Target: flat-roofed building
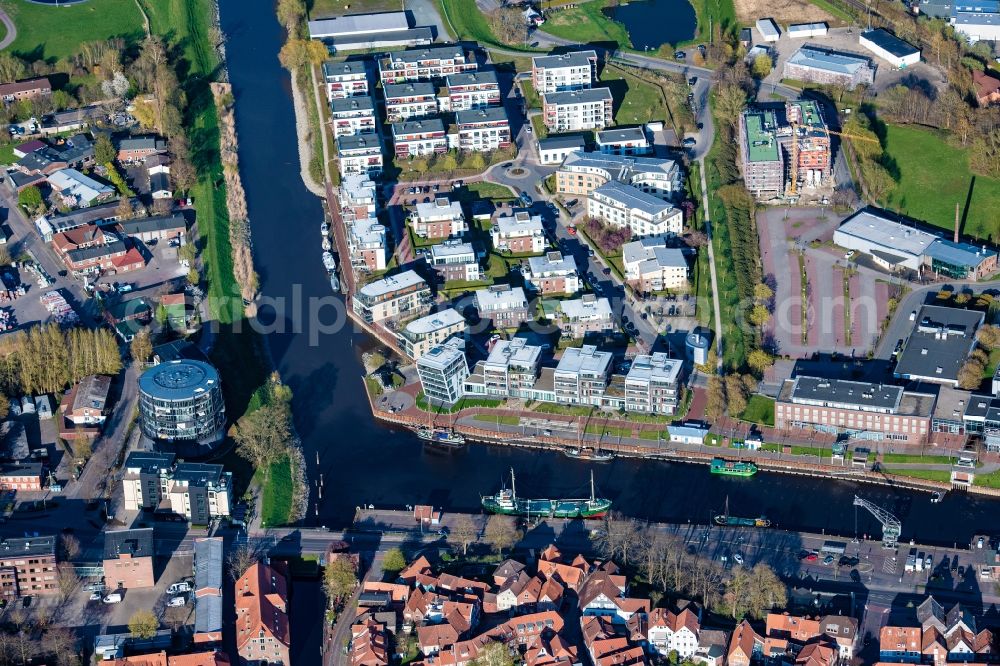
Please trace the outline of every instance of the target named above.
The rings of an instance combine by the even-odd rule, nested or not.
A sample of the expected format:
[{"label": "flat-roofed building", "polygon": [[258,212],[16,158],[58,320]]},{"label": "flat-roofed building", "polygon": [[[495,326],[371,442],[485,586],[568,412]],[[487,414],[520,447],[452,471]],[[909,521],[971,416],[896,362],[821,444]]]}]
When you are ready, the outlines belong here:
[{"label": "flat-roofed building", "polygon": [[793,24],[788,25],[786,33],[789,38],[798,39],[817,37],[825,37],[828,33],[828,25],[824,22],[813,23]]},{"label": "flat-roofed building", "polygon": [[496,72],[491,69],[484,69],[453,74],[446,77],[447,99],[447,110],[455,112],[473,109],[497,106],[501,106],[501,94]]},{"label": "flat-roofed building", "polygon": [[636,355],[625,378],[625,410],[631,412],[666,414],[673,414],[677,408],[680,392],[680,378],[683,365],[683,360],[669,358],[665,352],[657,352],[651,355]]},{"label": "flat-roofed building", "polygon": [[368,323],[376,323],[384,320],[422,315],[427,311],[431,297],[430,288],[416,272],[409,270],[404,272],[368,283],[358,290],[352,302],[353,310]]},{"label": "flat-roofed building", "polygon": [[838,85],[852,90],[859,85],[870,85],[874,82],[875,66],[871,59],[861,54],[830,49],[814,44],[806,44],[799,48],[784,64],[782,78],[786,78],[808,82]]},{"label": "flat-roofed building", "polygon": [[386,242],[386,227],[376,219],[364,218],[354,220],[348,228],[348,247],[352,264],[355,268],[370,271],[384,270],[386,266],[387,247]]},{"label": "flat-roofed building", "polygon": [[[798,180],[805,186],[818,186],[826,183],[831,173],[832,159],[830,136],[819,104],[813,100],[798,100],[785,103],[786,119],[790,125],[788,129],[789,135],[785,141],[784,150]],[[797,142],[797,164],[791,164],[792,140]]]},{"label": "flat-roofed building", "polygon": [[528,344],[524,338],[515,338],[511,340],[500,340],[494,346],[487,359],[482,365],[483,377],[487,395],[505,397],[525,397],[525,390],[530,390],[538,377],[542,352],[541,347]]},{"label": "flat-roofed building", "polygon": [[553,294],[573,294],[580,290],[580,282],[578,270],[575,259],[572,255],[564,255],[558,251],[552,251],[538,257],[529,257],[528,262],[528,270],[524,276],[526,285],[537,292],[544,295]]},{"label": "flat-roofed building", "polygon": [[956,32],[967,38],[970,43],[974,44],[980,41],[990,41],[995,42],[1000,41],[1000,14],[997,10],[989,11],[968,11],[960,10],[956,7],[949,20]]},{"label": "flat-roofed building", "polygon": [[683,212],[664,200],[627,184],[612,180],[593,190],[587,198],[587,214],[615,227],[627,227],[637,237],[683,233]]},{"label": "flat-roofed building", "polygon": [[391,124],[395,154],[397,158],[424,156],[448,151],[448,139],[443,121],[439,118],[425,118],[427,119],[399,122]]},{"label": "flat-roofed building", "polygon": [[663,237],[650,237],[627,243],[621,248],[626,281],[639,292],[656,292],[666,290],[685,290],[689,285],[688,279],[689,271],[687,258],[680,248],[668,247]]},{"label": "flat-roofed building", "polygon": [[470,373],[464,349],[464,340],[457,337],[452,337],[441,344],[431,348],[417,359],[416,366],[423,391],[430,404],[450,406],[459,401],[464,395],[464,384]]},{"label": "flat-roofed building", "polygon": [[35,536],[22,538],[11,537],[0,541],[0,596],[6,603],[21,597],[35,595],[48,595],[57,594],[60,590],[55,536]]},{"label": "flat-roofed building", "polygon": [[862,32],[859,36],[859,44],[899,69],[916,64],[920,62],[920,50],[882,28],[878,28]]},{"label": "flat-roofed building", "polygon": [[167,481],[173,468],[175,457],[173,453],[160,453],[140,451],[131,451],[128,456],[123,467],[122,485],[125,511],[136,511],[156,508],[165,494]]},{"label": "flat-roofed building", "polygon": [[451,200],[444,196],[439,196],[430,202],[419,202],[410,217],[409,221],[414,233],[421,238],[437,239],[454,237],[459,236],[469,229],[460,202]]},{"label": "flat-roofed building", "polygon": [[217,643],[222,641],[223,615],[223,597],[222,592],[224,556],[223,537],[195,538],[193,547],[194,553],[194,587],[193,592],[195,612],[193,642],[198,645]]},{"label": "flat-roofed building", "polygon": [[544,123],[551,132],[569,132],[605,128],[613,123],[613,96],[608,88],[603,87],[542,94],[542,115]]},{"label": "flat-roofed building", "polygon": [[923,305],[917,312],[913,329],[898,356],[894,375],[901,379],[946,384],[957,386],[959,370],[976,346],[976,333],[985,320],[985,315],[978,311],[929,305]]},{"label": "flat-roofed building", "polygon": [[339,169],[342,177],[355,174],[377,177],[381,174],[384,166],[383,149],[380,134],[376,133],[370,133],[350,136],[340,136],[336,140]]},{"label": "flat-roofed building", "polygon": [[739,126],[739,141],[741,160],[741,169],[746,189],[757,197],[778,195],[784,191],[784,158],[776,135],[777,120],[773,111],[753,107],[743,112],[740,117]]},{"label": "flat-roofed building", "polygon": [[328,100],[363,95],[369,95],[370,89],[369,79],[370,75],[367,60],[357,60],[340,62],[328,61],[323,64],[323,74]]},{"label": "flat-roofed building", "polygon": [[429,314],[409,322],[397,335],[404,351],[409,357],[415,360],[429,352],[431,348],[438,346],[451,337],[463,335],[466,329],[466,323],[464,317],[452,307],[438,312]]},{"label": "flat-roofed building", "polygon": [[934,395],[907,391],[899,386],[807,376],[799,376],[784,382],[776,402],[775,415],[775,427],[809,429],[831,434],[846,434],[851,438],[877,441],[888,440],[901,443],[914,444],[926,439],[930,430],[930,422],[935,400]]},{"label": "flat-roofed building", "polygon": [[471,282],[482,279],[482,275],[479,265],[476,251],[471,243],[453,240],[431,246],[429,262],[437,274],[446,282],[458,281]]},{"label": "flat-roofed building", "polygon": [[587,196],[595,189],[612,180],[630,185],[644,192],[665,200],[674,199],[682,189],[683,174],[675,160],[651,157],[639,157],[579,152],[571,152],[556,172],[556,185],[558,194]]},{"label": "flat-roofed building", "polygon": [[347,136],[358,134],[376,132],[376,122],[373,98],[369,96],[357,96],[345,98],[338,98],[330,101],[331,121],[334,137]]},{"label": "flat-roofed building", "polygon": [[538,147],[539,159],[542,164],[549,165],[561,164],[569,154],[575,151],[584,151],[586,143],[584,137],[579,135],[557,135],[544,138],[538,140]]},{"label": "flat-roofed building", "polygon": [[459,44],[444,44],[424,48],[412,49],[390,53],[378,60],[379,74],[383,84],[401,83],[416,81],[431,81],[440,80],[449,75],[478,69],[475,54]]},{"label": "flat-roofed building", "polygon": [[613,356],[610,352],[600,351],[593,345],[584,345],[579,348],[569,346],[563,353],[554,372],[554,389],[557,402],[569,404],[600,405],[609,380],[613,363]]},{"label": "flat-roofed building", "polygon": [[482,152],[490,152],[511,146],[511,132],[506,110],[502,107],[490,107],[465,110],[456,112],[456,124],[458,128],[458,146],[461,151]]},{"label": "flat-roofed building", "polygon": [[359,50],[366,50],[421,46],[429,44],[433,41],[433,30],[428,27],[410,27],[406,12],[399,11],[341,16],[309,21],[308,25],[311,38],[320,40],[327,46],[331,53],[338,53]]},{"label": "flat-roofed building", "polygon": [[531,318],[528,309],[528,302],[523,287],[511,287],[507,285],[495,285],[486,289],[480,289],[475,292],[476,308],[481,319],[490,319],[494,327],[505,329],[515,329]]},{"label": "flat-roofed building", "polygon": [[596,143],[600,153],[630,156],[639,155],[649,155],[653,153],[653,146],[646,133],[642,127],[632,127],[630,128],[611,128],[597,132]]},{"label": "flat-roofed building", "polygon": [[541,94],[590,88],[592,84],[597,78],[598,55],[592,50],[566,52],[562,54],[546,56],[537,56],[532,58],[532,82],[537,93]]},{"label": "flat-roofed building", "polygon": [[230,513],[230,492],[232,484],[232,473],[225,471],[223,465],[202,463],[183,462],[177,464],[169,478],[167,494],[172,512],[185,517],[193,525],[208,525],[212,519],[228,517]]},{"label": "flat-roofed building", "polygon": [[762,18],[756,21],[756,28],[765,42],[775,42],[779,40],[781,32],[774,20],[770,18]]},{"label": "flat-roofed building", "polygon": [[388,84],[383,87],[385,103],[387,122],[394,123],[413,119],[424,118],[436,115],[439,111],[439,103],[435,86],[429,82],[419,82]]},{"label": "flat-roofed building", "polygon": [[563,300],[558,301],[556,310],[553,316],[555,322],[559,327],[562,333],[572,338],[583,338],[588,333],[609,333],[616,329],[610,302],[607,298],[599,298],[591,294],[586,294],[580,298]]},{"label": "flat-roofed building", "polygon": [[498,251],[507,251],[514,254],[539,253],[543,251],[546,245],[544,229],[541,216],[533,214],[527,209],[513,211],[510,215],[505,214],[497,217],[491,227],[490,234],[493,247]]},{"label": "flat-roofed building", "polygon": [[105,542],[103,562],[105,585],[111,590],[123,590],[139,588],[152,588],[155,584],[153,564],[154,551],[153,528],[141,528],[104,532]]}]

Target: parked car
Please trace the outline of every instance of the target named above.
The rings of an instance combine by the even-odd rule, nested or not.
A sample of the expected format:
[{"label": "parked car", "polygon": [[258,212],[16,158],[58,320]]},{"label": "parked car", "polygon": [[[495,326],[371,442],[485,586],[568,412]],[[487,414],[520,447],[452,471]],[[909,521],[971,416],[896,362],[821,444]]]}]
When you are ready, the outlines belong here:
[{"label": "parked car", "polygon": [[687,148],[691,148],[696,146],[697,142],[695,138],[691,137],[686,137],[682,142],[683,147]]},{"label": "parked car", "polygon": [[182,581],[170,585],[167,590],[167,594],[176,594],[190,592],[192,588],[189,582]]},{"label": "parked car", "polygon": [[108,604],[114,604],[121,603],[122,599],[122,595],[116,592],[108,595],[103,598],[103,603]]},{"label": "parked car", "polygon": [[833,555],[832,554],[828,554],[823,560],[823,564],[827,566],[828,566],[833,563],[834,559],[835,559]]},{"label": "parked car", "polygon": [[692,86],[696,85],[697,81],[697,77],[691,77],[688,79],[688,83],[691,87]]},{"label": "parked car", "polygon": [[169,607],[183,607],[186,603],[186,598],[183,596],[176,596],[171,598],[167,605]]},{"label": "parked car", "polygon": [[100,601],[102,598],[102,594],[99,592],[92,592],[89,596],[89,601]]},{"label": "parked car", "polygon": [[686,54],[683,50],[679,50],[674,52],[674,58],[678,60],[683,60],[686,58]]},{"label": "parked car", "polygon": [[743,565],[744,561],[744,559],[740,553],[737,553],[733,554],[733,560],[739,565]]}]

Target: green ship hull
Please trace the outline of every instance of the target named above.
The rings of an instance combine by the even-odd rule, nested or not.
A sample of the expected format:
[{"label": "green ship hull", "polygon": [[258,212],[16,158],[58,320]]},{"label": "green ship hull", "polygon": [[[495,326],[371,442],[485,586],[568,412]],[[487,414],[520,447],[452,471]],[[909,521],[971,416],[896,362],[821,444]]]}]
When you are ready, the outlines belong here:
[{"label": "green ship hull", "polygon": [[754,463],[750,462],[729,461],[719,458],[714,458],[711,462],[710,472],[716,474],[745,477],[750,477],[757,473],[758,469]]},{"label": "green ship hull", "polygon": [[585,519],[602,517],[610,510],[611,500],[599,498],[593,500],[586,499],[572,500],[524,499],[519,498],[512,500],[499,496],[482,497],[482,506],[485,511],[496,514],[531,517],[572,518],[581,518]]},{"label": "green ship hull", "polygon": [[721,526],[744,527],[748,527],[767,528],[771,526],[771,521],[765,517],[751,518],[728,516],[724,514],[714,516],[715,524]]}]

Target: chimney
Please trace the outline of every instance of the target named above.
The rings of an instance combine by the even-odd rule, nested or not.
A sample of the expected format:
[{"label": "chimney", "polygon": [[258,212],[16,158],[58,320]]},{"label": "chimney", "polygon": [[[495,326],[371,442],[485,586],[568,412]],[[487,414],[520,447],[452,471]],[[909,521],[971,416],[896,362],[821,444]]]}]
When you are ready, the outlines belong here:
[{"label": "chimney", "polygon": [[959,240],[959,204],[960,203],[956,202],[955,207],[955,219],[954,234],[953,241],[958,244]]}]

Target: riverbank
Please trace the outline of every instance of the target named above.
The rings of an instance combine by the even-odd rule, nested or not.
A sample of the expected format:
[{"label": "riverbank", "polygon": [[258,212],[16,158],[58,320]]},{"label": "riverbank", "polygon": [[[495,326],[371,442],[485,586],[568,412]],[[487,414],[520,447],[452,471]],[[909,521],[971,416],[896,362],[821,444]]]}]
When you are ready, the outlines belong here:
[{"label": "riverbank", "polygon": [[312,193],[319,197],[325,197],[325,188],[313,179],[309,166],[314,157],[315,147],[311,145],[312,141],[312,133],[319,128],[312,127],[305,94],[300,85],[298,76],[290,73],[289,78],[295,117],[295,125],[298,145],[300,176],[305,187]]}]

